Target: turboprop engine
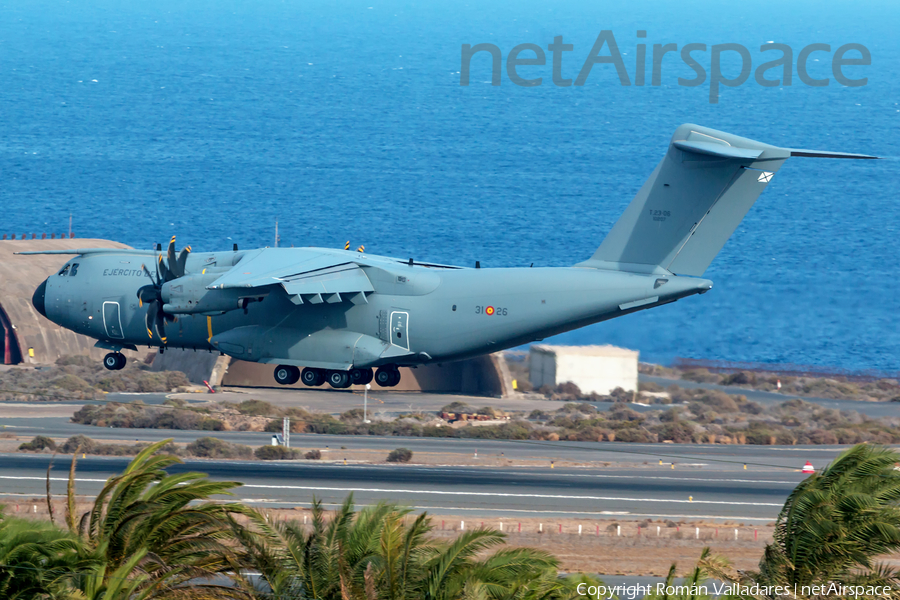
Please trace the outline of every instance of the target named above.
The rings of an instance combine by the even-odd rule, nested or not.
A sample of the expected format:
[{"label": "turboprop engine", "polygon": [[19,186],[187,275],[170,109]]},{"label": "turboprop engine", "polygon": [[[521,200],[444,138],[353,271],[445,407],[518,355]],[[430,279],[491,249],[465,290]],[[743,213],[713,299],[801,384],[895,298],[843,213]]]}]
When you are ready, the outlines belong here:
[{"label": "turboprop engine", "polygon": [[242,289],[238,288],[218,289],[207,289],[207,286],[221,276],[220,272],[211,273],[186,275],[165,283],[161,287],[160,295],[163,303],[162,310],[168,314],[219,314],[233,310],[242,309],[246,310],[248,304],[252,302],[260,302],[266,297],[267,293],[260,293],[260,289]]}]

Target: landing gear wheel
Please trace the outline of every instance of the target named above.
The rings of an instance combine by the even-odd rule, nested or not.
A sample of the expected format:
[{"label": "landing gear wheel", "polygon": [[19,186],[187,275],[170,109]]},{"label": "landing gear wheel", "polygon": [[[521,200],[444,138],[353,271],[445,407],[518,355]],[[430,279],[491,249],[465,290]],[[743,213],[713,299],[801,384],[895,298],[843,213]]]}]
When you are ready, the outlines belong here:
[{"label": "landing gear wheel", "polygon": [[290,365],[278,365],[274,372],[274,377],[276,382],[281,385],[290,385],[296,383],[300,377],[300,371],[298,367]]},{"label": "landing gear wheel", "polygon": [[328,382],[334,389],[343,389],[348,387],[352,384],[350,373],[347,371],[329,371],[327,375]]},{"label": "landing gear wheel", "polygon": [[364,385],[370,383],[373,378],[373,373],[371,369],[359,369],[355,368],[350,370],[350,377],[353,385]]},{"label": "landing gear wheel", "polygon": [[104,356],[103,363],[104,367],[109,370],[120,370],[126,366],[127,360],[121,353],[115,352],[111,352]]},{"label": "landing gear wheel", "polygon": [[325,375],[321,370],[313,368],[304,368],[300,377],[303,383],[308,386],[319,386],[323,384],[325,380]]},{"label": "landing gear wheel", "polygon": [[380,367],[376,372],[374,376],[375,382],[382,387],[395,387],[399,382],[401,377],[399,372],[396,367],[390,366]]}]

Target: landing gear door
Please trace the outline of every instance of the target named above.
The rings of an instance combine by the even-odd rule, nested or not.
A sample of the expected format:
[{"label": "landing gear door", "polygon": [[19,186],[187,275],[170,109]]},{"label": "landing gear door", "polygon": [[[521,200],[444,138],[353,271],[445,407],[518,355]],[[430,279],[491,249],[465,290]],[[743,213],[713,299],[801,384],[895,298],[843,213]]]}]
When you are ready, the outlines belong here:
[{"label": "landing gear door", "polygon": [[103,301],[103,317],[105,329],[107,336],[112,339],[123,339],[124,337],[121,322],[119,302],[115,301]]},{"label": "landing gear door", "polygon": [[390,317],[390,327],[391,343],[406,350],[409,350],[408,329],[408,312],[402,311],[392,311]]}]

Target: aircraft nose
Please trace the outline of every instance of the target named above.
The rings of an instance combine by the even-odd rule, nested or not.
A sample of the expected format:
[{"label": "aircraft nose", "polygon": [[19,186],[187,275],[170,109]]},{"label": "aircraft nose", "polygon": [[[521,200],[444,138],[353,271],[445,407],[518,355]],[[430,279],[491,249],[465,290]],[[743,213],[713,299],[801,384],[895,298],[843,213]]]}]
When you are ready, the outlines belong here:
[{"label": "aircraft nose", "polygon": [[32,303],[34,307],[42,316],[47,317],[45,307],[45,299],[47,280],[44,280],[35,291],[32,298]]}]

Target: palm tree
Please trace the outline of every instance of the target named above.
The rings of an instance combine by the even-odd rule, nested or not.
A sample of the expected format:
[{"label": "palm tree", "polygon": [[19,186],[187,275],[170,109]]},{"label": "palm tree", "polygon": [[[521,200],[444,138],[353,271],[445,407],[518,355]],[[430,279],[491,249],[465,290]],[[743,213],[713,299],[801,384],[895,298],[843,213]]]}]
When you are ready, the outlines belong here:
[{"label": "palm tree", "polygon": [[[75,513],[74,457],[70,471],[66,520],[70,531],[81,539],[87,550],[101,557],[103,562],[94,569],[86,571],[75,581],[83,597],[92,600],[171,598],[221,598],[248,598],[240,575],[243,563],[240,546],[235,541],[234,531],[240,528],[233,516],[252,512],[242,504],[208,502],[215,495],[232,495],[230,490],[242,484],[235,482],[216,482],[199,473],[167,474],[165,468],[181,462],[177,457],[157,453],[170,439],[151,444],[136,456],[123,473],[110,478],[97,497],[90,511],[78,518]],[[209,581],[218,576],[226,578],[229,584],[216,584]]]},{"label": "palm tree", "polygon": [[[730,565],[725,559],[712,555],[708,547],[702,550],[700,558],[692,572],[679,583],[676,582],[676,563],[672,564],[665,579],[664,592],[660,594],[652,593],[645,596],[645,600],[709,600],[710,594],[700,593],[703,587],[714,574],[718,574],[728,569]],[[676,593],[667,593],[673,587]]]},{"label": "palm tree", "polygon": [[576,580],[558,578],[556,559],[544,552],[526,548],[502,549],[484,558],[479,557],[504,543],[505,536],[496,530],[480,529],[464,532],[448,544],[429,537],[432,528],[429,518],[423,513],[408,523],[410,510],[386,502],[355,512],[351,495],[329,520],[320,502],[313,501],[310,531],[295,521],[273,523],[257,518],[255,533],[245,531],[243,540],[266,585],[272,590],[267,596],[273,600],[302,599],[344,600],[452,600],[470,598],[497,600],[554,600],[575,597]]},{"label": "palm tree", "polygon": [[[900,471],[894,469],[900,458],[895,450],[874,445],[860,444],[846,451],[820,473],[812,475],[796,487],[788,498],[777,519],[773,543],[767,545],[758,572],[737,573],[707,560],[701,561],[714,576],[730,581],[746,584],[758,583],[762,586],[786,585],[801,592],[802,588],[836,583],[845,585],[890,586],[895,590],[900,590],[898,572],[877,561],[878,557],[897,551],[900,547]],[[900,591],[890,597],[900,597]]]},{"label": "palm tree", "polygon": [[36,598],[64,598],[71,587],[72,581],[80,571],[92,569],[96,566],[96,558],[86,553],[79,539],[47,522],[28,520],[3,516],[0,520],[0,598],[12,600],[30,600]]}]

